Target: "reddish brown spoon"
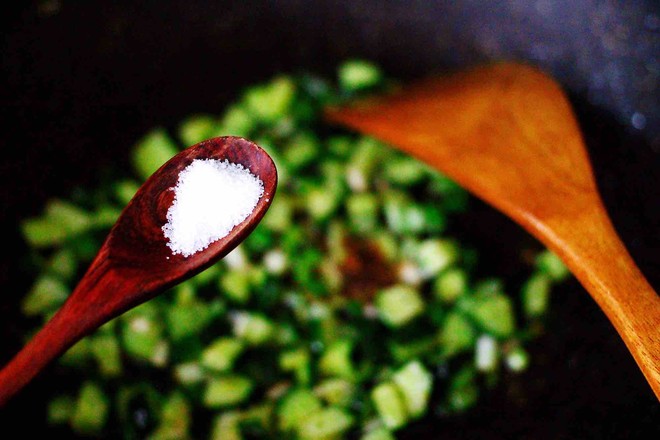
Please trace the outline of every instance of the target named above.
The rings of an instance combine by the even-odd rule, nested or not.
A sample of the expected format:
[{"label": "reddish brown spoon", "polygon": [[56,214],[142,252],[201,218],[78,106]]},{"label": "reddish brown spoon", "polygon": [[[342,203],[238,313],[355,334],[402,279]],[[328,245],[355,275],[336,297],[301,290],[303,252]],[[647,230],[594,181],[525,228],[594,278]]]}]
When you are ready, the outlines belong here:
[{"label": "reddish brown spoon", "polygon": [[614,325],[637,362],[656,395],[660,398],[660,299],[638,269],[618,237],[602,204],[579,129],[566,97],[556,82],[540,71],[510,62],[477,68],[448,77],[431,79],[388,96],[365,101],[350,107],[331,110],[328,114],[329,119],[382,139],[444,172],[473,193],[508,215],[558,254],[590,293]]},{"label": "reddish brown spoon", "polygon": [[[23,387],[43,368],[77,341],[114,317],[152,298],[166,289],[198,273],[228,253],[250,234],[266,212],[274,196],[277,183],[277,174],[273,161],[263,149],[248,140],[236,137],[219,137],[197,144],[176,155],[155,172],[142,186],[120,216],[83,278],[63,306],[35,337],[0,372],[0,406]],[[176,184],[180,171],[194,160],[203,158],[225,159],[244,166],[264,182],[264,193],[251,215],[223,238],[213,243],[206,249],[187,257],[172,254],[161,229],[166,222],[166,213],[173,200],[174,192],[169,190]]]}]

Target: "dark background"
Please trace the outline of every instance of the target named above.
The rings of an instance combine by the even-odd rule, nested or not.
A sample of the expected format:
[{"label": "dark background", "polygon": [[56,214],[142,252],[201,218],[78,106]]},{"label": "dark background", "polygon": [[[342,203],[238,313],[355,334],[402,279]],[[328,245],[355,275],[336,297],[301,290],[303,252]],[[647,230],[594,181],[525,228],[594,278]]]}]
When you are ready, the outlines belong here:
[{"label": "dark background", "polygon": [[[19,261],[25,246],[16,227],[18,219],[39,213],[47,197],[67,195],[74,186],[97,184],[99,172],[106,164],[126,166],[126,152],[145,131],[156,125],[173,126],[185,116],[197,112],[217,113],[246,85],[277,73],[307,69],[332,76],[338,62],[352,56],[378,61],[390,76],[411,79],[495,59],[526,60],[551,72],[568,90],[590,150],[599,187],[616,227],[638,265],[657,291],[660,286],[660,101],[658,91],[660,76],[660,8],[657,1],[566,0],[366,1],[154,1],[132,2],[46,0],[21,2],[2,12],[0,88],[0,131],[3,159],[0,163],[0,222],[4,247],[0,267],[0,365],[21,347],[21,332],[29,326],[21,318],[16,304],[31,282]],[[411,439],[425,433],[452,438],[659,438],[660,406],[614,329],[578,282],[571,281],[556,291],[549,326],[552,331],[533,347],[531,369],[487,395],[474,412],[456,419],[420,422],[408,433]],[[44,433],[44,394],[58,378],[48,370],[0,412],[1,428],[21,428],[25,438]],[[477,205],[478,219],[470,223],[473,237],[492,249],[497,261],[507,260],[496,249],[514,248],[522,235],[517,227],[485,206]]]}]

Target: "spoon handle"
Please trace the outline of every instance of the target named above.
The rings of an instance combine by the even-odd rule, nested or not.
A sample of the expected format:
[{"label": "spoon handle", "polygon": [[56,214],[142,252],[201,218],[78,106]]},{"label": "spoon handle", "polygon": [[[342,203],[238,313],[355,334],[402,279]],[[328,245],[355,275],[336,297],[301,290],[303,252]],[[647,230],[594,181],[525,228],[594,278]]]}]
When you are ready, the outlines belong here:
[{"label": "spoon handle", "polygon": [[86,274],[61,308],[45,325],[0,372],[0,408],[51,362],[62,354],[76,342],[100,325],[108,321],[113,315],[112,309],[116,310],[116,304],[105,304],[100,301],[109,289],[122,290],[118,277],[103,262],[102,258],[97,257]]},{"label": "spoon handle", "polygon": [[549,219],[543,224],[530,225],[538,238],[560,255],[567,265],[605,313],[620,335],[639,366],[656,396],[660,401],[660,296],[654,291],[636,265],[618,236],[599,198],[594,202],[590,203],[581,220],[568,223]]}]

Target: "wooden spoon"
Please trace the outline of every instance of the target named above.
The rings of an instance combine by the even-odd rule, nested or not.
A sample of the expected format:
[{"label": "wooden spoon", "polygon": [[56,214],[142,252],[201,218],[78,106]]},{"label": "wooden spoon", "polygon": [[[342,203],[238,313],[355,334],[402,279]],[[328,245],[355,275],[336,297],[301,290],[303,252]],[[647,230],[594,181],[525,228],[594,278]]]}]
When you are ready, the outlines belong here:
[{"label": "wooden spoon", "polygon": [[530,67],[513,63],[503,63],[478,68],[443,78],[430,79],[398,91],[390,96],[368,99],[347,107],[327,110],[327,118],[381,139],[422,160],[448,175],[464,187],[513,219],[562,258],[565,263],[597,302],[620,334],[656,395],[660,400],[660,299],[638,269],[615,232],[600,198],[578,125],[567,100],[559,85],[543,73]]},{"label": "wooden spoon", "polygon": [[[25,385],[42,369],[77,341],[104,323],[126,311],[152,298],[166,289],[200,272],[228,253],[250,234],[266,212],[274,196],[277,183],[277,173],[273,162],[266,152],[254,143],[238,137],[219,137],[197,144],[174,156],[148,179],[123,211],[83,278],[62,307],[37,335],[22,349],[0,373],[0,406]],[[175,186],[180,172],[196,158],[224,159],[244,166],[263,181],[264,193],[251,214],[225,237],[213,243],[207,248],[188,257],[172,254],[161,229],[166,222],[166,214],[175,194],[170,189]]]}]

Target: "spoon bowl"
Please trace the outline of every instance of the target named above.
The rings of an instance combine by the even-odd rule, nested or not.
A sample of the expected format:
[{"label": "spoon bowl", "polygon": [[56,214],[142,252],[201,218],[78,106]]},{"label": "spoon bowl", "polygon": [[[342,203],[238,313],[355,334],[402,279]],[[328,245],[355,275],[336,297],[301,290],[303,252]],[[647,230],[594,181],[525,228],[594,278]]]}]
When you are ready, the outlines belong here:
[{"label": "spoon bowl", "polygon": [[433,78],[399,90],[390,95],[363,100],[346,107],[327,109],[327,119],[381,139],[429,164],[514,220],[557,254],[589,292],[608,317],[626,344],[656,395],[660,399],[660,298],[644,278],[618,237],[600,198],[587,153],[577,122],[562,89],[552,78],[529,66],[513,63],[501,63],[481,67],[442,78]]},{"label": "spoon bowl", "polygon": [[[123,211],[84,276],[62,307],[45,326],[0,372],[0,407],[25,385],[42,369],[77,341],[114,317],[152,298],[170,287],[200,272],[230,252],[251,233],[266,212],[274,197],[277,183],[277,173],[273,161],[263,149],[248,140],[237,137],[220,137],[205,141],[188,148],[175,156],[158,169],[141,187]],[[210,244],[207,248],[187,257],[172,253],[161,228],[167,221],[167,212],[174,199],[172,188],[176,185],[179,173],[195,159],[218,159],[241,165],[264,182],[264,192],[251,214],[224,237]]]}]

